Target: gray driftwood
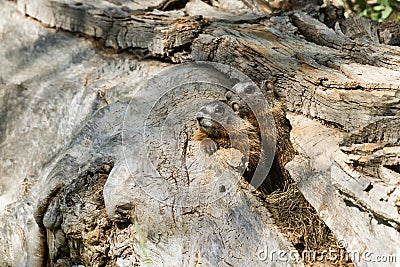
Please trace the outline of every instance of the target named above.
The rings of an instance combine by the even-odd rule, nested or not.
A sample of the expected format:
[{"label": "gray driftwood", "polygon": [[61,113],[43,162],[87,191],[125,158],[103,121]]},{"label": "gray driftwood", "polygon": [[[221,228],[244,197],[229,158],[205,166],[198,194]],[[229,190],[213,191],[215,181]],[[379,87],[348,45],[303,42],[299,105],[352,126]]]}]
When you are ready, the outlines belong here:
[{"label": "gray driftwood", "polygon": [[[195,125],[193,120],[184,133],[172,130],[167,138],[176,146],[165,152],[170,156],[179,155],[192,164],[183,177],[172,172],[174,168],[156,154],[161,144],[146,141],[141,128],[145,121],[156,127],[157,117],[148,117],[148,101],[164,101],[156,91],[148,90],[150,76],[176,63],[195,61],[213,61],[237,68],[286,105],[292,127],[291,140],[298,153],[286,167],[306,198],[349,252],[394,256],[400,261],[400,168],[400,55],[398,25],[385,27],[365,20],[338,21],[332,29],[305,12],[294,11],[277,15],[265,15],[267,8],[261,1],[163,1],[62,1],[20,0],[16,3],[0,0],[0,172],[1,176],[0,193],[0,266],[70,266],[74,264],[97,266],[127,266],[151,264],[158,266],[271,266],[257,258],[260,249],[290,251],[294,249],[277,228],[262,201],[234,170],[228,170],[224,180],[209,191],[187,196],[148,193],[136,177],[155,175],[148,158],[158,163],[156,169],[170,174],[166,181],[186,188],[190,182],[213,176],[226,166],[224,150],[219,150],[209,170],[196,178],[196,168],[202,168],[197,144],[187,139]],[[185,78],[200,78],[222,81],[209,70],[198,68]],[[206,92],[210,98],[224,98],[221,88],[215,85]],[[225,192],[225,185],[234,188],[217,201],[208,203],[204,199]],[[376,262],[361,259],[352,258],[356,266],[379,266]],[[196,103],[194,93],[172,101]],[[302,265],[302,262],[274,261],[276,265]],[[170,113],[162,104],[157,114]],[[156,128],[150,128],[149,135],[157,134]],[[239,160],[228,163],[239,167]],[[172,81],[157,81],[156,86]],[[126,125],[133,132],[123,132]],[[132,160],[125,160],[127,150]],[[132,119],[123,125],[125,116]],[[237,156],[235,149],[226,149]]]}]

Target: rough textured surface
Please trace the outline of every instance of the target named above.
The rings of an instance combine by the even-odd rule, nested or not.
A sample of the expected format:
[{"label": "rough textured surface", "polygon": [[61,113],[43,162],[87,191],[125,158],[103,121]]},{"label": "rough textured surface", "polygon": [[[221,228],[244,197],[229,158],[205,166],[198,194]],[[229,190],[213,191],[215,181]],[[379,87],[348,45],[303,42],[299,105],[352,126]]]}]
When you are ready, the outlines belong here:
[{"label": "rough textured surface", "polygon": [[[189,140],[194,126],[194,111],[198,104],[197,95],[220,99],[225,89],[234,84],[215,76],[216,71],[200,67],[190,72],[183,80],[199,79],[223,82],[209,88],[184,88],[185,94],[162,92],[161,87],[171,87],[177,80],[164,79],[152,84],[150,76],[171,65],[161,61],[180,62],[199,60],[219,62],[239,69],[259,85],[266,95],[273,95],[293,113],[288,116],[292,125],[291,140],[299,154],[286,166],[306,198],[338,238],[345,241],[347,251],[392,256],[399,255],[400,194],[399,155],[400,51],[396,44],[396,26],[374,25],[362,20],[342,21],[331,29],[311,15],[298,11],[265,16],[265,7],[257,1],[93,1],[88,2],[21,0],[16,3],[0,0],[0,150],[0,220],[0,266],[69,266],[73,264],[117,266],[152,263],[158,266],[198,265],[239,266],[269,265],[257,258],[257,252],[265,247],[290,251],[292,247],[275,226],[267,209],[234,169],[240,169],[240,155],[236,149],[221,150],[208,160],[201,156],[196,143]],[[196,184],[212,184],[207,190],[174,194],[181,189]],[[378,266],[377,261],[359,260],[353,257],[356,266]],[[210,183],[211,178],[217,176],[229,165],[228,170],[217,183]],[[190,113],[181,108],[177,103],[192,108]],[[151,191],[164,185],[169,190]],[[181,117],[189,122],[185,124],[177,120]],[[159,142],[164,137],[173,142]],[[205,164],[209,169],[198,172]],[[44,25],[62,30],[47,29]],[[148,131],[142,132],[145,123]],[[208,202],[208,197],[218,201]],[[276,261],[284,266],[289,263]]]},{"label": "rough textured surface", "polygon": [[[2,194],[2,212],[1,265],[24,266],[68,266],[72,264],[80,264],[96,266],[127,266],[152,261],[156,266],[198,265],[202,264],[243,265],[257,266],[264,263],[257,258],[257,252],[265,243],[272,249],[290,250],[290,246],[274,225],[265,207],[250,192],[249,185],[241,181],[237,187],[239,176],[233,172],[227,176],[236,188],[220,201],[199,207],[171,207],[150,197],[137,186],[127,170],[122,152],[121,139],[123,117],[130,98],[134,95],[138,105],[133,106],[141,111],[140,98],[146,99],[151,92],[139,90],[151,74],[167,66],[153,61],[138,62],[126,54],[115,55],[99,49],[88,41],[44,28],[36,22],[26,19],[17,12],[13,4],[1,2],[1,7],[9,17],[3,17],[0,24],[3,34],[1,56],[8,68],[1,68],[2,88],[2,99],[7,105],[2,110],[2,140],[1,169],[3,189]],[[133,143],[130,148],[143,151],[143,143]],[[133,116],[137,124],[143,123],[143,116]],[[20,40],[12,38],[16,33],[22,36]],[[210,74],[206,72],[203,80],[210,79]],[[160,95],[152,95],[156,100]],[[222,155],[221,164],[226,156]]]},{"label": "rough textured surface", "polygon": [[99,38],[103,41],[106,46],[118,49],[143,49],[151,55],[155,55],[166,57],[173,51],[185,52],[184,49],[197,35],[203,26],[204,22],[199,16],[191,17],[184,17],[183,11],[168,11],[164,12],[154,11],[146,11],[142,9],[137,9],[132,10],[128,5],[117,5],[107,1],[94,1],[81,3],[77,3],[65,1],[18,1],[18,9],[25,14],[33,17],[52,27],[58,27],[69,31],[82,33]]},{"label": "rough textured surface", "polygon": [[[400,235],[398,231],[399,223],[399,213],[393,202],[388,200],[388,196],[385,190],[389,185],[376,177],[368,177],[347,165],[343,153],[339,149],[338,144],[345,134],[334,127],[324,126],[317,122],[297,115],[290,115],[289,118],[293,126],[292,135],[292,140],[299,153],[287,166],[292,176],[296,181],[307,199],[316,209],[318,213],[337,236],[339,240],[343,240],[349,253],[357,252],[361,255],[366,252],[374,254],[371,260],[376,260],[375,255],[397,255]],[[363,266],[373,266],[377,263],[367,261],[361,257],[355,257],[354,263]]]}]

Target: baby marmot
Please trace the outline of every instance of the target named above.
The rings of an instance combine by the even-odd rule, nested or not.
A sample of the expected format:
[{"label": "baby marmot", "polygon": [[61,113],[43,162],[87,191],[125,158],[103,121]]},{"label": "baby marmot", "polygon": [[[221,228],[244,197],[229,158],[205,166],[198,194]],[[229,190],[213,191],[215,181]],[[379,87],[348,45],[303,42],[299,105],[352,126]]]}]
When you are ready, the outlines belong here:
[{"label": "baby marmot", "polygon": [[231,106],[232,110],[242,118],[248,121],[256,127],[258,127],[266,140],[267,144],[276,144],[276,150],[267,145],[267,150],[274,151],[275,154],[270,173],[270,184],[273,188],[280,187],[286,182],[290,180],[290,175],[284,166],[295,156],[295,151],[290,141],[290,136],[291,126],[289,121],[286,117],[284,106],[278,101],[274,99],[268,99],[269,106],[264,96],[254,83],[238,83],[231,90],[226,93],[227,105]]},{"label": "baby marmot", "polygon": [[208,154],[212,154],[220,147],[233,147],[239,150],[243,155],[248,156],[248,165],[244,174],[245,178],[251,176],[254,172],[260,157],[261,149],[259,129],[252,124],[247,120],[240,117],[226,104],[222,101],[213,101],[203,106],[202,106],[196,116],[199,127],[193,138],[194,140],[201,141],[201,149]]},{"label": "baby marmot", "polygon": [[[201,146],[202,150],[209,154],[213,153],[220,147],[233,147],[241,151],[243,155],[248,155],[248,165],[243,176],[256,187],[262,185],[260,189],[266,192],[270,192],[278,188],[282,188],[283,184],[290,180],[289,172],[285,168],[286,163],[290,161],[294,155],[295,151],[290,141],[290,134],[291,126],[285,115],[285,110],[281,103],[273,99],[269,99],[269,102],[272,107],[268,106],[267,102],[264,96],[254,83],[237,83],[231,90],[226,93],[226,100],[222,101],[213,101],[201,107],[197,115],[197,119],[199,128],[194,137],[194,140],[202,141]],[[259,176],[254,180],[254,176]]]}]

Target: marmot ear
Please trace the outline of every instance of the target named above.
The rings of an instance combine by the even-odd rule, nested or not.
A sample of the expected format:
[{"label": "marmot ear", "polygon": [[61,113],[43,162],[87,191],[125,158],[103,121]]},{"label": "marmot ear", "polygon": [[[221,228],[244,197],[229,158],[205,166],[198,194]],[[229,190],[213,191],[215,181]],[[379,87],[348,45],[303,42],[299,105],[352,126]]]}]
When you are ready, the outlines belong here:
[{"label": "marmot ear", "polygon": [[239,103],[235,102],[232,102],[231,105],[231,109],[232,107],[233,111],[237,113],[239,111],[240,107]]},{"label": "marmot ear", "polygon": [[231,91],[227,91],[225,95],[226,99],[229,100],[232,98],[233,94]]}]

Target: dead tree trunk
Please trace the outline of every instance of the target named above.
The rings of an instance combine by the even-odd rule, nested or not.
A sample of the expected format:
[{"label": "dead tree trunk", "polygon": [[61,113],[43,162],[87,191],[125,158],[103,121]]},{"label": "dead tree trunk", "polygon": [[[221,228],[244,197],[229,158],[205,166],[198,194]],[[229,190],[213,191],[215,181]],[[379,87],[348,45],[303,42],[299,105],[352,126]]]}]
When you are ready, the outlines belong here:
[{"label": "dead tree trunk", "polygon": [[[235,148],[218,149],[212,162],[199,162],[198,144],[190,139],[197,127],[193,116],[178,109],[180,103],[199,108],[199,92],[211,99],[224,99],[224,88],[234,85],[223,70],[196,65],[183,65],[168,73],[168,68],[179,63],[198,61],[221,63],[239,70],[257,84],[266,95],[285,106],[291,126],[290,141],[297,153],[293,158],[286,154],[286,150],[278,147],[276,157],[291,159],[286,168],[298,188],[336,238],[336,249],[346,249],[356,266],[377,266],[379,258],[392,267],[400,260],[400,73],[399,24],[381,25],[357,18],[330,22],[331,29],[323,22],[328,16],[321,8],[266,15],[268,8],[260,1],[169,1],[100,1],[80,2],[66,1],[20,0],[16,3],[0,0],[0,60],[0,142],[1,206],[0,266],[7,266],[129,266],[151,264],[158,266],[241,266],[304,265],[304,261],[288,257],[302,252],[279,224],[267,206],[268,196],[254,190],[234,169],[241,169],[240,154]],[[230,170],[223,174],[223,182],[195,194],[181,190],[215,176],[229,165]],[[214,85],[184,88],[184,95],[174,87],[183,80],[188,83],[200,80]],[[184,117],[189,121],[182,131],[176,122]],[[282,256],[271,256],[271,251],[288,253]],[[205,172],[199,172],[202,163],[210,167]],[[225,152],[233,155],[227,163]],[[175,89],[164,93],[163,87]],[[238,73],[235,80],[244,81]],[[163,75],[151,77],[162,70]]]}]

